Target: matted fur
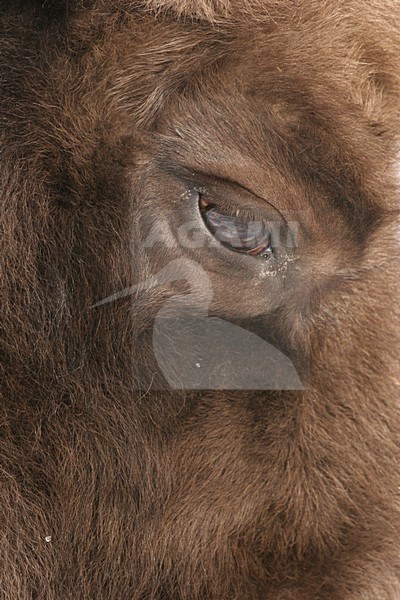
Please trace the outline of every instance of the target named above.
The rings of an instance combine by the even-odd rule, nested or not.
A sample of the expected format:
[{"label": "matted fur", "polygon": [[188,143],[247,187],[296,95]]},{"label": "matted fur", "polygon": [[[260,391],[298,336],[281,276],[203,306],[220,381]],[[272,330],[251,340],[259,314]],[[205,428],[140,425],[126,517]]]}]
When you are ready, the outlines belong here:
[{"label": "matted fur", "polygon": [[[1,484],[0,597],[5,599],[266,600],[396,600],[400,597],[399,340],[399,200],[397,166],[400,127],[399,6],[396,0],[259,1],[198,0],[26,2],[5,2],[1,25],[1,309]],[[301,216],[311,233],[302,262],[300,284],[274,314],[265,317],[280,344],[295,357],[311,351],[306,390],[299,392],[158,392],[151,387],[153,363],[149,335],[156,311],[172,290],[159,289],[92,308],[98,301],[145,278],[163,261],[163,251],[144,252],[144,230],[134,225],[169,218],[181,189],[173,169],[180,163],[244,185],[261,194],[279,191],[278,200]],[[268,281],[257,283],[231,265],[223,268],[211,252],[195,258],[206,260],[228,290],[217,299],[216,310],[229,318],[236,307],[235,288],[240,290],[244,318],[269,291]],[[146,384],[145,390],[135,389],[138,379]]]}]

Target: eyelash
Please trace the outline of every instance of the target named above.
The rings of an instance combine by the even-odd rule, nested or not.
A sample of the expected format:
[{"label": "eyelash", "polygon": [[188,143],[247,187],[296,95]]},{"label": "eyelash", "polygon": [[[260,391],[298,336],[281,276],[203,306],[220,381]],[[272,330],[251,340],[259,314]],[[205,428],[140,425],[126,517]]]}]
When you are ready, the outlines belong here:
[{"label": "eyelash", "polygon": [[214,201],[213,194],[204,188],[196,188],[192,191],[195,191],[197,204],[199,204],[202,199],[207,199],[207,201],[217,207],[223,212],[236,219],[240,220],[245,223],[250,223],[255,222],[267,225],[268,222],[264,215],[249,207],[238,207],[225,198],[218,197]]}]

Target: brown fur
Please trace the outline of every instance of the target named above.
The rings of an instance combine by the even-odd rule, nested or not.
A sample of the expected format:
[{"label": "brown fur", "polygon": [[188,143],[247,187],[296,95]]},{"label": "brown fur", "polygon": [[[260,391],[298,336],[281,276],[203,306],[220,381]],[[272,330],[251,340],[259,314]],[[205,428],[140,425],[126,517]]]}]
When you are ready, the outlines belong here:
[{"label": "brown fur", "polygon": [[[396,169],[400,132],[399,6],[395,1],[189,0],[46,2],[5,2],[2,21],[1,146],[2,292],[1,359],[1,599],[19,599],[290,600],[397,600],[400,596],[399,349],[399,196]],[[174,174],[179,165],[238,183],[262,196],[274,196],[282,211],[298,215],[309,231],[299,274],[278,308],[266,309],[263,318],[278,345],[296,360],[309,354],[305,392],[157,391],[151,384],[154,364],[148,339],[155,313],[179,282],[92,308],[96,302],[147,277],[174,256],[156,250],[144,252],[145,226],[170,216],[183,188]],[[191,251],[191,256],[213,271],[214,313],[232,319],[239,314],[251,320],[272,297],[268,280],[257,284],[249,273],[221,262],[218,255]]]}]

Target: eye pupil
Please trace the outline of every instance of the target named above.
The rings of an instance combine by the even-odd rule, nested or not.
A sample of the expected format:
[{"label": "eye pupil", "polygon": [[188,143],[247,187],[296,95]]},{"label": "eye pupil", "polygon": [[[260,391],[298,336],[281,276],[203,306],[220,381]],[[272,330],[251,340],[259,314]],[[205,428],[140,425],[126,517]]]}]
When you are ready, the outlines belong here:
[{"label": "eye pupil", "polygon": [[199,205],[200,211],[207,228],[220,243],[234,251],[264,258],[269,258],[274,255],[271,243],[271,233],[267,226],[261,221],[246,221],[241,219],[238,214],[233,215],[220,211],[216,205],[208,202],[205,198],[200,198]]}]

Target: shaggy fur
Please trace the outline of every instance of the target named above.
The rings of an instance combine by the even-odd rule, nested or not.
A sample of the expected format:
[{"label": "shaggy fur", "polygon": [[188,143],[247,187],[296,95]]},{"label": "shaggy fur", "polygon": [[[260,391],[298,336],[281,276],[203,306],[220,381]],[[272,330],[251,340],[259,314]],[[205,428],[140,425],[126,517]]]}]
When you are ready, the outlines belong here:
[{"label": "shaggy fur", "polygon": [[[400,596],[399,349],[399,198],[396,165],[400,135],[399,3],[395,0],[299,0],[219,0],[75,1],[7,0],[2,3],[1,40],[1,342],[1,483],[0,596],[8,600],[110,599],[133,600],[397,600]],[[179,280],[95,307],[100,300],[145,279],[177,255],[195,260],[211,273],[215,294],[212,311],[225,318],[257,319],[297,365],[306,355],[305,391],[156,391],[150,340],[153,320],[162,302],[182,286]],[[295,215],[306,231],[294,280],[281,295],[280,280],[261,279],[215,249],[143,250],[147,229],[157,221],[190,218],[189,207],[175,204],[186,190],[181,170],[201,173],[273,201],[285,215]]]}]

